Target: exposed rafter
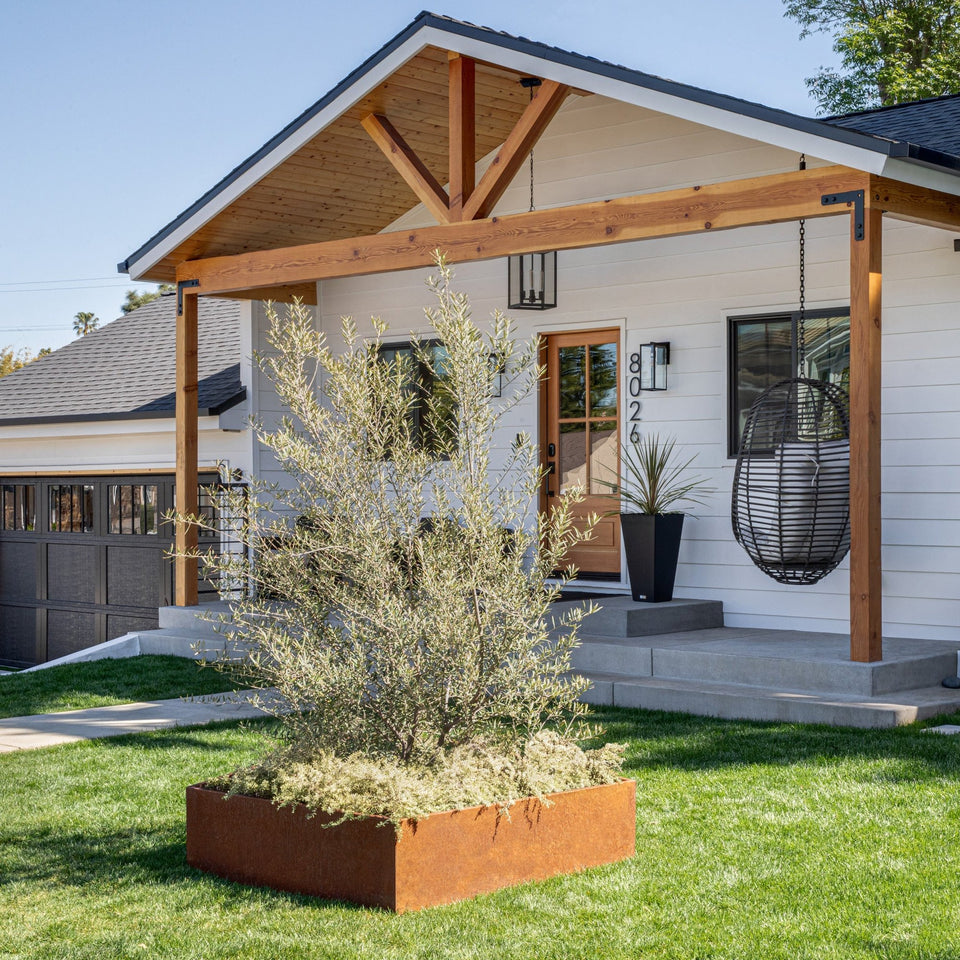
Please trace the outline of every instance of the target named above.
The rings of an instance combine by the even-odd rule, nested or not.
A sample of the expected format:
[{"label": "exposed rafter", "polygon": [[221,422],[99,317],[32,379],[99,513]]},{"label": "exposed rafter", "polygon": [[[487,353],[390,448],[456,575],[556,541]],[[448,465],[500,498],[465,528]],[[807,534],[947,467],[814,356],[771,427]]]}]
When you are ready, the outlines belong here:
[{"label": "exposed rafter", "polygon": [[452,221],[462,220],[464,205],[473,192],[475,185],[475,119],[476,115],[475,84],[476,66],[472,59],[458,54],[450,53],[449,58],[449,206]]},{"label": "exposed rafter", "polygon": [[387,118],[377,114],[368,114],[361,122],[363,127],[420,200],[440,223],[449,223],[451,219],[448,197],[444,189]]},{"label": "exposed rafter", "polygon": [[568,87],[550,80],[544,80],[534,95],[530,103],[484,174],[470,198],[464,206],[463,220],[481,219],[488,217],[540,137],[561,106],[569,91]]}]

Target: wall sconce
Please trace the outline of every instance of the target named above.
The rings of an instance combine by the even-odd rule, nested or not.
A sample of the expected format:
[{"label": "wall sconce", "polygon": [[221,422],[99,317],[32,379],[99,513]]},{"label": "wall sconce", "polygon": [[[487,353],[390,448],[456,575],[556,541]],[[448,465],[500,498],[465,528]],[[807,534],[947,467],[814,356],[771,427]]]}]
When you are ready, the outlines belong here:
[{"label": "wall sconce", "polygon": [[508,309],[530,309],[543,310],[557,307],[557,251],[550,252],[518,255],[513,255],[508,258]]},{"label": "wall sconce", "polygon": [[653,342],[640,345],[640,381],[641,390],[667,390],[667,367],[670,361],[670,342]]}]

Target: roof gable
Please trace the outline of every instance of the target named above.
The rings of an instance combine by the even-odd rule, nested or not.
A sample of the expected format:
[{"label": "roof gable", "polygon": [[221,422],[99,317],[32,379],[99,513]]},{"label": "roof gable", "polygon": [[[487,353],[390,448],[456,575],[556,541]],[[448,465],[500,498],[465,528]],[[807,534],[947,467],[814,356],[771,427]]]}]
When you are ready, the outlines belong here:
[{"label": "roof gable", "polygon": [[388,43],[117,267],[137,279],[173,280],[179,261],[376,234],[417,204],[417,200],[362,129],[359,121],[369,112],[388,112],[403,126],[402,133],[440,183],[446,183],[447,137],[447,50],[477,60],[477,157],[497,148],[522,112],[527,96],[517,81],[527,74],[555,80],[576,89],[607,96],[855,168],[882,174],[887,157],[897,157],[957,171],[959,158],[835,121],[817,120],[705,90],[490,29],[425,12]]}]

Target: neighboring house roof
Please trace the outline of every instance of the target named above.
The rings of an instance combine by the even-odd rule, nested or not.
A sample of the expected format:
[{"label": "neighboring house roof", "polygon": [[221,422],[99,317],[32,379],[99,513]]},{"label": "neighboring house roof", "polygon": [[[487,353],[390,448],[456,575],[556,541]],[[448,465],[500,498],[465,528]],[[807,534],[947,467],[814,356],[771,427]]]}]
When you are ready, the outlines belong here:
[{"label": "neighboring house roof", "polygon": [[949,95],[828,118],[826,123],[898,141],[910,141],[925,148],[960,157],[960,95]]},{"label": "neighboring house roof", "polygon": [[[176,296],[165,295],[0,379],[0,425],[78,421],[92,421],[173,417],[175,413],[175,368]],[[240,381],[239,328],[240,302],[226,299],[199,299],[199,415],[216,415],[244,400],[245,390]]]},{"label": "neighboring house roof", "polygon": [[721,127],[725,124],[745,136],[764,139],[831,159],[826,148],[832,143],[836,161],[880,173],[887,158],[960,174],[960,144],[931,139],[927,116],[907,116],[895,127],[854,124],[852,118],[814,119],[677,82],[531,40],[423,11],[412,23],[159,232],[118,265],[119,272],[145,278],[163,257],[286,159],[425,46],[439,45],[477,59],[555,79],[589,91],[627,100]]}]

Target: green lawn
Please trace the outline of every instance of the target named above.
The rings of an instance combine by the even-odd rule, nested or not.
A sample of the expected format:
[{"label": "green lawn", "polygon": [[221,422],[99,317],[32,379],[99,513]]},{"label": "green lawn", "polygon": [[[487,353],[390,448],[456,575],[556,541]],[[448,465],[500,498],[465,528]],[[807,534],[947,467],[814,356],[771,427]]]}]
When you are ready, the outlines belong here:
[{"label": "green lawn", "polygon": [[194,661],[179,657],[150,655],[130,658],[101,660],[84,663],[67,664],[29,673],[17,673],[0,676],[0,717],[11,717],[88,708],[138,701],[162,699],[217,693],[232,689],[237,685],[224,674]]},{"label": "green lawn", "polygon": [[628,771],[638,779],[637,856],[630,862],[493,894],[466,903],[400,916],[233,885],[191,870],[185,864],[183,786],[246,761],[260,748],[256,723],[169,731],[0,756],[0,956],[26,958],[355,958],[620,958],[960,958],[960,738],[923,734],[916,728],[877,732],[734,722],[626,711],[599,713],[611,738],[629,741]]}]

